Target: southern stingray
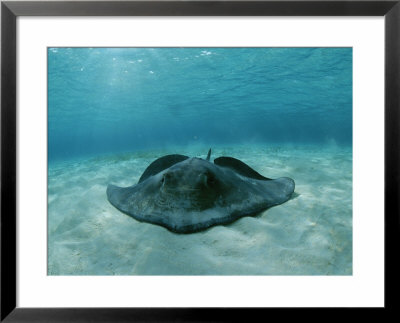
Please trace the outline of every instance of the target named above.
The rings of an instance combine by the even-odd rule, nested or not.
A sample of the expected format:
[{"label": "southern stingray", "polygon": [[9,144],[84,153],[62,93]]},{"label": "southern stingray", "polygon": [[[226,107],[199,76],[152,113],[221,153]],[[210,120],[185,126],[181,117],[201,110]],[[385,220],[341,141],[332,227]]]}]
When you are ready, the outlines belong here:
[{"label": "southern stingray", "polygon": [[268,208],[289,201],[296,185],[292,179],[285,177],[270,179],[263,176],[241,161],[231,157],[221,157],[214,159],[214,163],[210,162],[210,149],[206,159],[194,158],[176,154],[164,156],[151,163],[144,172],[137,183],[129,187],[123,188],[108,184],[107,195],[109,201],[114,207],[140,221],[146,222],[163,226],[171,231],[179,233],[190,233],[202,230],[217,224],[227,224],[245,216],[255,215]]}]

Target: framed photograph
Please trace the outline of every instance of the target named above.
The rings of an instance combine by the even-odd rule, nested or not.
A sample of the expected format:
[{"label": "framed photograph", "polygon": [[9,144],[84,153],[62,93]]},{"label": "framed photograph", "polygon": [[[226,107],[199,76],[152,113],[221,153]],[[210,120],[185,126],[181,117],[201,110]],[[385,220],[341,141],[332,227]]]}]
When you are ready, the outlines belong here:
[{"label": "framed photograph", "polygon": [[396,307],[389,291],[398,285],[393,255],[398,253],[399,232],[398,187],[399,165],[399,26],[400,4],[396,1],[141,1],[41,2],[3,1],[1,7],[2,38],[1,175],[1,320],[7,322],[32,321],[76,322],[93,321],[233,321],[240,315],[256,315],[271,308],[376,308],[378,316]]}]

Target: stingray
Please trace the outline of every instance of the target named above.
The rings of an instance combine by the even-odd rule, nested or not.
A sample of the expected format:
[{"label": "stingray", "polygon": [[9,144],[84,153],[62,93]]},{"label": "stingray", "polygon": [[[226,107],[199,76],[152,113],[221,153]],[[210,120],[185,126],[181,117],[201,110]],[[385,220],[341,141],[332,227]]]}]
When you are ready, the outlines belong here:
[{"label": "stingray", "polygon": [[163,226],[172,232],[181,233],[191,233],[206,229],[212,226],[221,224],[228,224],[244,216],[254,216],[269,208],[283,203],[289,200],[294,192],[295,184],[291,178],[285,177],[271,179],[263,176],[241,161],[232,157],[219,157],[210,162],[211,148],[206,159],[185,156],[176,154],[163,156],[150,164],[140,178],[137,184],[123,188],[110,184],[107,188],[107,196],[110,203],[119,210],[140,221]]}]

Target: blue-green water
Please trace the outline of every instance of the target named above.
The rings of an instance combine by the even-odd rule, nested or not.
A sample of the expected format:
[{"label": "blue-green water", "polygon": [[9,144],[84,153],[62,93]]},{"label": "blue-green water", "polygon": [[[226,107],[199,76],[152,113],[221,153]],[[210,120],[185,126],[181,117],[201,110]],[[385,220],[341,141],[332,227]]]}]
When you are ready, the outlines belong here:
[{"label": "blue-green water", "polygon": [[[352,48],[48,48],[48,275],[352,275],[352,244]],[[164,155],[175,154],[205,158],[210,146],[212,150],[211,160],[221,156],[236,157],[267,178],[290,177],[296,182],[295,193],[289,201],[253,216],[246,216],[228,225],[218,225],[194,234],[176,234],[160,226],[138,221],[115,208],[107,200],[106,189],[109,184],[124,187],[134,185],[151,162]]]},{"label": "blue-green water", "polygon": [[78,156],[140,150],[144,148],[161,148],[198,143],[211,147],[220,144],[268,143],[325,144],[334,142],[339,145],[352,146],[352,48],[48,48],[48,107],[49,161]]}]

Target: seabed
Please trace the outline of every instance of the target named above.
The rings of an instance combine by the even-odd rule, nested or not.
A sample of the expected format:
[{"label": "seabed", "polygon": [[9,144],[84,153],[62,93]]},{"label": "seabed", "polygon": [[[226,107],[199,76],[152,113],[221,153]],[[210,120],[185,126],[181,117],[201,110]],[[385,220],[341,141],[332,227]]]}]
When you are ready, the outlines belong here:
[{"label": "seabed", "polygon": [[242,146],[212,147],[211,160],[220,156],[231,156],[241,160],[266,177],[273,178],[286,176],[294,179],[296,184],[295,194],[292,199],[283,204],[269,209],[255,217],[244,217],[228,225],[216,226],[201,232],[190,234],[175,234],[160,226],[139,222],[114,208],[107,200],[106,187],[110,183],[120,186],[134,185],[148,165],[157,158],[167,154],[175,153],[206,158],[208,147],[196,146],[170,150],[162,149],[93,157],[50,163],[48,174],[48,275],[352,275],[352,148],[309,146],[279,146]]}]

